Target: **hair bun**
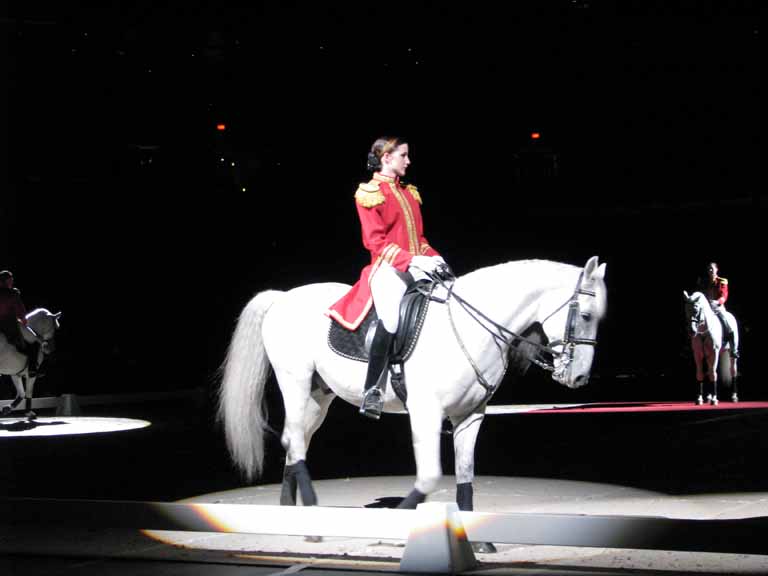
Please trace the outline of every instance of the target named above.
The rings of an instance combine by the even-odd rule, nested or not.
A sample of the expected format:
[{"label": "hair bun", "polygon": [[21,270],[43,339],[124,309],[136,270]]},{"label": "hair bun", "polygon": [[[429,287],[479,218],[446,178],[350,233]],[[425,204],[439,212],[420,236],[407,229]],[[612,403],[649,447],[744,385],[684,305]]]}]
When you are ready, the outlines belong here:
[{"label": "hair bun", "polygon": [[367,160],[367,169],[370,171],[378,171],[381,167],[381,163],[380,159],[376,156],[375,152],[372,151],[368,153]]}]

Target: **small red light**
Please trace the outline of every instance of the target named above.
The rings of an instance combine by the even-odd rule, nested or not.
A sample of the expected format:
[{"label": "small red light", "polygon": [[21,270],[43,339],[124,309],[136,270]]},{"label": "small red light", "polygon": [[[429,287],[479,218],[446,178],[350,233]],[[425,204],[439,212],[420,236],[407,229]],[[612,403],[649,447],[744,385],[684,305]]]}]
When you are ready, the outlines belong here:
[{"label": "small red light", "polygon": [[536,140],[540,139],[541,138],[541,134],[538,132],[532,132],[531,135],[531,139]]},{"label": "small red light", "polygon": [[224,123],[220,123],[216,125],[217,132],[218,131],[224,131],[226,130],[226,126]]}]

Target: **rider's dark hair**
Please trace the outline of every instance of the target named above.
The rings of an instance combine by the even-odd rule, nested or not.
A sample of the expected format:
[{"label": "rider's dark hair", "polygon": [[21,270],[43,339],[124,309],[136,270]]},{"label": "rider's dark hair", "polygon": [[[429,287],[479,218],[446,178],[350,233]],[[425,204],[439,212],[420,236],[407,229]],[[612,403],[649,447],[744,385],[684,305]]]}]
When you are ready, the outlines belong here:
[{"label": "rider's dark hair", "polygon": [[376,140],[371,147],[370,151],[367,158],[367,167],[369,171],[377,171],[381,169],[381,159],[384,154],[391,152],[401,145],[407,143],[405,139],[398,137],[381,137]]}]

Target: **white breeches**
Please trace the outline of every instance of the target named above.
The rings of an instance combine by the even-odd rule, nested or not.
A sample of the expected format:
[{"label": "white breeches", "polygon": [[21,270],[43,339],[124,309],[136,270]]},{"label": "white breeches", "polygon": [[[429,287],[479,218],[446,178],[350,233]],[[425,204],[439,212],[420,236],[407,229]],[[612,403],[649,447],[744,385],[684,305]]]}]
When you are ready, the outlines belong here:
[{"label": "white breeches", "polygon": [[399,322],[399,309],[401,301],[407,288],[406,284],[400,277],[394,267],[387,263],[382,263],[370,280],[370,285],[373,301],[379,318],[388,332],[396,333]]}]

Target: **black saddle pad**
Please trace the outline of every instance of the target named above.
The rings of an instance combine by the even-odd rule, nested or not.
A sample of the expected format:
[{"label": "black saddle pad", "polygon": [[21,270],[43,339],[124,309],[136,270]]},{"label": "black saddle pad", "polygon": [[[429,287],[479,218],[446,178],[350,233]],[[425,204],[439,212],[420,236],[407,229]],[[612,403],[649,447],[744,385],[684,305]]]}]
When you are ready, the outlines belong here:
[{"label": "black saddle pad", "polygon": [[[432,286],[429,282],[421,282],[408,290],[402,300],[400,310],[400,320],[397,333],[394,339],[392,355],[390,359],[390,363],[405,362],[411,354],[415,346],[421,331],[428,307]],[[331,350],[343,357],[362,362],[368,362],[369,356],[366,346],[366,339],[371,326],[378,322],[378,316],[373,306],[356,330],[352,331],[335,321],[331,321],[328,336],[328,343]]]}]

